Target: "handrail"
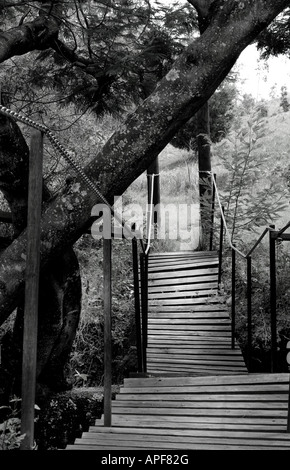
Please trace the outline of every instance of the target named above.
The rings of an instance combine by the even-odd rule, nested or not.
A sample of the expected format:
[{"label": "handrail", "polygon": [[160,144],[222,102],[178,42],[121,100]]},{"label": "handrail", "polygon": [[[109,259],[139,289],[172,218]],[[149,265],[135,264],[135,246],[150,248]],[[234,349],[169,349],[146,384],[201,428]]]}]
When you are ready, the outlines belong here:
[{"label": "handrail", "polygon": [[290,220],[283,228],[278,231],[276,235],[277,235],[278,238],[282,233],[284,233],[285,230],[290,227]]},{"label": "handrail", "polygon": [[[226,219],[225,219],[223,207],[221,203],[217,186],[215,178],[212,178],[213,183],[215,188],[215,194],[220,208],[221,216],[228,239],[230,247],[238,253],[244,258],[246,258],[247,255],[246,255],[236,248],[234,244],[232,243],[230,234],[227,226]],[[208,172],[211,174],[212,174],[212,172]]]},{"label": "handrail", "polygon": [[[232,242],[225,218],[224,211],[223,207],[221,203],[219,194],[215,178],[213,178],[213,185],[214,183],[216,197],[220,208],[221,216],[228,239],[230,247],[238,253],[244,258],[248,258],[259,244],[267,233],[273,229],[270,226],[265,229],[259,238],[255,243],[253,247],[251,248],[247,254],[246,254],[242,252],[238,249],[236,247]],[[290,221],[285,227],[278,232],[278,236],[282,233],[290,226]]]},{"label": "handrail", "polygon": [[151,241],[152,217],[153,219],[153,207],[154,187],[154,180],[155,176],[159,176],[153,173],[151,175],[147,175],[152,178],[151,186],[150,190],[151,189],[149,205],[149,221],[147,225],[147,239],[146,248],[144,253],[147,255],[149,253]]},{"label": "handrail", "polygon": [[[216,198],[219,206],[221,215],[219,253],[219,266],[218,285],[220,286],[221,282],[223,239],[224,228],[225,229],[231,250],[232,254],[232,282],[231,291],[232,300],[231,304],[232,330],[232,350],[235,346],[234,336],[235,334],[235,286],[236,280],[235,276],[236,262],[235,252],[239,253],[247,262],[247,313],[248,335],[248,369],[250,370],[251,366],[252,320],[252,279],[251,264],[252,260],[251,255],[263,239],[268,232],[269,234],[270,272],[270,300],[271,322],[271,371],[274,372],[276,367],[276,350],[277,342],[276,338],[277,334],[276,317],[276,281],[275,240],[290,226],[290,222],[277,232],[275,232],[275,226],[270,225],[266,228],[252,247],[246,254],[236,248],[231,238],[224,213],[224,208],[221,203],[220,197],[216,182],[216,178],[213,176],[212,180]],[[274,231],[275,237],[271,236]]]},{"label": "handrail", "polygon": [[266,227],[266,228],[261,235],[257,241],[254,245],[250,250],[246,256],[248,258],[259,244],[264,237],[271,229],[270,227]]}]

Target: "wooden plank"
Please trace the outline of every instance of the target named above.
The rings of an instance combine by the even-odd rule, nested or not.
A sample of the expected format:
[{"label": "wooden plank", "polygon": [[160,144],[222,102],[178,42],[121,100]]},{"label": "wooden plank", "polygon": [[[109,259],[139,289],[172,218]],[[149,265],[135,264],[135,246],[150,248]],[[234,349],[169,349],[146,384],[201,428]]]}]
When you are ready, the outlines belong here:
[{"label": "wooden plank", "polygon": [[182,320],[186,322],[191,319],[198,321],[204,321],[205,323],[217,321],[218,322],[221,320],[229,322],[229,316],[227,313],[219,312],[182,312],[178,313],[170,312],[150,312],[150,316],[148,320],[157,321],[157,320],[164,321],[170,323],[174,320]]},{"label": "wooden plank", "polygon": [[208,394],[188,396],[181,400],[180,394],[173,394],[167,397],[167,399],[162,401],[156,399],[156,395],[154,394],[150,395],[150,399],[144,399],[138,395],[127,394],[118,394],[113,402],[117,404],[125,402],[135,407],[135,403],[140,404],[144,403],[148,406],[166,406],[172,403],[172,406],[185,407],[189,407],[201,404],[203,406],[207,406],[212,403],[215,405],[221,403],[226,405],[228,401],[233,407],[236,406],[240,407],[244,406],[248,406],[249,403],[255,406],[275,407],[279,405],[283,406],[287,405],[287,394],[283,393],[259,394],[258,393],[254,394]]},{"label": "wooden plank", "polygon": [[217,290],[218,286],[217,280],[216,282],[193,283],[189,284],[180,284],[169,286],[149,286],[148,289],[149,294],[152,294],[156,292],[162,292],[160,293],[170,292],[183,293],[188,291],[203,290]]},{"label": "wooden plank", "polygon": [[156,292],[152,293],[148,293],[148,298],[149,300],[154,299],[158,300],[161,299],[168,299],[181,298],[179,299],[192,298],[201,297],[207,299],[213,295],[217,296],[219,294],[218,293],[217,289],[207,289],[209,290],[203,289],[205,290],[192,290],[183,292],[179,291],[171,292],[169,291],[165,293],[158,293]]},{"label": "wooden plank", "polygon": [[180,353],[193,355],[197,356],[201,356],[212,357],[214,358],[218,356],[221,357],[242,357],[240,350],[231,350],[233,349],[226,350],[218,349],[214,351],[210,350],[209,348],[205,349],[195,348],[187,348],[189,347],[181,348],[177,348],[176,346],[170,347],[165,348],[165,347],[158,348],[149,346],[147,349],[148,353],[152,354],[156,353],[161,354],[180,354]]},{"label": "wooden plank", "polygon": [[169,252],[150,252],[149,259],[155,258],[170,257],[180,257],[185,256],[183,257],[194,256],[200,256],[201,252],[204,256],[215,256],[217,255],[217,251],[203,251],[181,250],[183,251]]},{"label": "wooden plank", "polygon": [[155,275],[155,273],[160,273],[166,275],[170,272],[172,271],[176,272],[185,273],[190,270],[204,268],[208,266],[217,266],[218,262],[214,260],[208,260],[207,262],[203,261],[195,261],[191,263],[185,264],[176,264],[170,265],[172,264],[161,266],[149,266],[148,269],[149,275]]},{"label": "wooden plank", "polygon": [[[270,445],[275,447],[278,446],[282,448],[290,448],[288,440],[279,439],[275,440],[265,440],[262,438],[257,437],[252,439],[247,435],[242,436],[244,437],[222,436],[217,433],[216,436],[210,436],[210,445],[218,444],[235,445],[260,446],[265,448]],[[134,442],[140,447],[144,447],[144,435],[134,434],[133,433],[125,435],[121,433],[117,434],[107,433],[99,436],[100,442],[105,443],[114,443],[118,438],[118,442],[123,441],[125,446],[128,441],[131,443]],[[176,444],[186,444],[190,446],[193,444],[205,444],[205,440],[203,436],[186,436],[170,435],[166,434],[166,435],[159,436],[159,441],[162,445],[169,444],[176,446]],[[82,440],[77,439],[76,442],[81,442],[84,444],[93,444],[95,441],[95,435],[91,436],[90,433],[86,433]],[[148,435],[145,439],[146,442],[155,443],[157,438],[155,435]]]},{"label": "wooden plank", "polygon": [[150,365],[157,362],[161,362],[164,364],[170,361],[171,365],[175,363],[180,362],[184,365],[188,363],[192,364],[201,365],[209,364],[215,367],[218,365],[231,365],[236,366],[240,365],[244,367],[246,366],[242,358],[237,357],[229,358],[231,357],[209,356],[193,356],[189,354],[176,353],[174,354],[153,354],[148,352],[148,362],[150,362]]},{"label": "wooden plank", "polygon": [[170,386],[171,387],[196,386],[204,385],[205,386],[210,386],[218,384],[223,386],[228,385],[249,385],[253,384],[257,385],[260,384],[264,386],[268,384],[289,384],[290,374],[288,373],[251,373],[246,376],[236,377],[226,377],[226,384],[224,384],[225,380],[224,378],[211,376],[204,378],[196,378],[198,377],[191,378],[187,377],[182,380],[173,378],[168,379],[166,378],[128,378],[124,379],[124,387],[129,388],[134,387],[134,388],[162,386],[166,387]]},{"label": "wooden plank", "polygon": [[222,325],[229,326],[230,324],[229,319],[216,317],[214,318],[169,318],[171,319],[165,318],[148,318],[148,322],[151,327],[159,326],[163,328],[169,324],[173,326],[176,325],[187,325],[185,326],[194,325],[216,325],[214,326]]},{"label": "wooden plank", "polygon": [[178,305],[168,305],[150,306],[150,313],[161,312],[203,312],[201,311],[208,312],[214,311],[219,312],[223,311],[221,312],[227,313],[228,316],[229,314],[227,310],[226,311],[224,306],[218,303],[206,304],[206,305],[196,303],[198,304]]},{"label": "wooden plank", "polygon": [[193,323],[187,322],[179,322],[175,324],[169,324],[166,322],[163,324],[148,324],[148,331],[152,335],[154,331],[160,334],[160,331],[166,335],[172,333],[177,335],[179,331],[183,331],[186,329],[187,334],[196,332],[197,334],[200,332],[209,332],[210,335],[216,332],[229,332],[231,329],[230,324],[228,323],[220,325],[216,324]]},{"label": "wooden plank", "polygon": [[[173,450],[173,447],[171,443],[163,444],[155,441],[151,442],[145,441],[139,446],[137,443],[134,447],[134,443],[129,444],[124,443],[123,446],[110,443],[107,445],[94,443],[93,445],[79,443],[72,446],[67,446],[67,450],[81,450],[85,451],[102,450],[112,450],[116,451],[125,450],[135,450],[150,449],[152,450],[157,449],[157,453],[161,449],[169,449]],[[195,444],[194,443],[190,446],[190,450],[211,450],[215,451],[220,450],[263,450],[258,446],[254,446],[231,445],[199,444],[201,443]],[[174,447],[175,450],[182,449],[189,449],[188,444],[176,444]],[[285,450],[278,446],[274,450]]]},{"label": "wooden plank", "polygon": [[[277,402],[279,403],[272,402],[270,403],[266,401],[258,403],[256,402],[238,402],[240,401],[232,402],[210,402],[202,401],[190,402],[186,401],[185,403],[182,402],[178,404],[178,408],[186,410],[193,408],[193,409],[197,408],[206,409],[204,408],[225,409],[229,408],[234,409],[246,409],[253,410],[257,409],[272,410],[273,412],[278,409],[283,410],[287,412],[287,402]],[[163,409],[173,408],[175,409],[177,405],[175,401],[169,401],[157,403],[153,400],[150,401],[132,400],[115,401],[113,405],[114,409],[114,412],[118,413],[118,408],[123,407],[132,409],[145,408],[156,408]]]},{"label": "wooden plank", "polygon": [[[165,327],[160,326],[156,325],[152,326],[149,326],[148,331],[149,334],[159,338],[171,336],[172,338],[181,336],[186,338],[194,336],[219,337],[226,338],[230,339],[230,332],[231,330],[229,326],[217,326],[213,327],[212,325],[207,326],[205,325],[190,325],[169,325]],[[186,328],[186,334],[183,333]]]},{"label": "wooden plank", "polygon": [[[238,438],[249,437],[248,431],[237,430],[233,432],[233,429],[228,430],[227,428],[215,430],[204,429],[201,427],[195,430],[179,429],[175,430],[173,429],[169,430],[168,435],[173,436],[201,437],[199,436],[207,437],[214,436],[218,433],[222,437],[233,437]],[[121,433],[125,436],[129,434],[140,435],[144,436],[148,435],[152,435],[157,437],[164,434],[164,430],[140,428],[136,427],[124,428],[116,426],[108,430],[100,427],[92,426],[88,432],[83,433],[83,436],[87,438],[95,438],[94,434],[110,434],[114,435]],[[269,432],[262,431],[251,431],[250,436],[254,439],[256,438],[268,440],[274,440],[289,441],[289,436],[275,432],[270,432],[273,428],[269,428]]]},{"label": "wooden plank", "polygon": [[[235,418],[227,418],[224,420],[219,417],[209,417],[206,421],[201,417],[189,417],[189,421],[185,421],[184,419],[177,417],[173,418],[170,416],[165,422],[163,417],[158,417],[157,420],[150,418],[149,420],[142,416],[137,418],[132,415],[125,420],[123,415],[116,415],[114,422],[114,427],[121,427],[124,429],[132,427],[137,427],[141,430],[150,429],[152,433],[159,429],[162,433],[166,429],[169,434],[173,431],[191,431],[192,429],[199,430],[213,429],[220,430],[225,429],[230,430],[233,432],[247,430],[247,432],[270,432],[275,433],[280,431],[285,433],[285,419],[278,419],[274,420],[267,418],[257,418],[254,420]],[[96,422],[94,427],[102,432],[104,428],[102,420],[98,423]],[[157,424],[160,418],[160,426]]]},{"label": "wooden plank", "polygon": [[104,308],[104,406],[105,426],[111,426],[111,408],[112,386],[112,355],[111,332],[111,304],[112,300],[111,283],[112,259],[112,239],[103,239],[103,280],[104,278],[103,286]]},{"label": "wooden plank", "polygon": [[198,276],[204,275],[206,276],[216,274],[218,273],[218,268],[212,267],[214,268],[199,268],[187,270],[182,270],[180,271],[176,270],[171,272],[165,273],[150,273],[150,281],[153,282],[154,280],[167,279],[173,278],[176,280],[179,278]]},{"label": "wooden plank", "polygon": [[229,424],[236,427],[242,425],[246,425],[251,428],[255,426],[266,425],[273,427],[278,426],[283,426],[285,433],[286,425],[286,418],[276,417],[255,417],[247,416],[249,417],[225,416],[210,416],[206,417],[202,416],[188,416],[185,421],[184,416],[172,416],[158,415],[155,420],[154,417],[150,415],[140,415],[136,416],[116,415],[114,418],[113,425],[131,426],[134,423],[140,427],[144,426],[148,427],[163,428],[169,427],[174,429],[178,428],[191,429],[193,425],[195,427],[199,423],[207,424],[207,426],[214,424],[224,425]]},{"label": "wooden plank", "polygon": [[[281,384],[249,384],[245,385],[241,384],[237,385],[233,384],[229,385],[224,385],[188,386],[180,387],[180,391],[178,391],[173,387],[165,387],[167,388],[158,387],[130,388],[130,394],[139,394],[144,397],[151,394],[151,393],[158,394],[158,399],[166,399],[166,395],[169,393],[180,393],[183,395],[187,394],[206,393],[221,393],[223,392],[235,394],[248,392],[249,393],[262,393],[260,392],[267,393],[273,392],[286,393],[288,392],[288,384]],[[120,394],[126,393],[125,389],[120,389]]]},{"label": "wooden plank", "polygon": [[214,416],[225,417],[238,417],[255,419],[256,417],[279,418],[287,418],[287,409],[240,409],[224,408],[220,409],[202,408],[201,407],[184,409],[180,408],[161,408],[144,408],[138,407],[137,409],[128,407],[118,407],[117,410],[118,414],[124,414],[128,416],[132,414],[136,416],[144,415],[147,416],[166,416],[184,416],[188,417],[195,416],[201,416],[210,417]]},{"label": "wooden plank", "polygon": [[148,336],[148,343],[152,344],[156,344],[156,341],[165,343],[172,342],[173,338],[175,345],[179,341],[184,341],[184,343],[188,343],[192,342],[193,343],[197,341],[201,341],[203,340],[208,341],[209,339],[217,344],[227,344],[230,349],[231,345],[231,339],[227,336],[219,336],[219,334],[211,335],[194,335],[192,334],[187,336],[183,335],[175,336],[171,334],[160,336],[160,334],[155,334],[153,333]]},{"label": "wooden plank", "polygon": [[169,299],[155,300],[149,299],[148,302],[148,308],[153,307],[165,306],[186,305],[193,305],[197,304],[208,305],[214,303],[220,303],[221,301],[220,297],[214,295],[212,296],[207,298],[206,300],[202,298],[194,298],[186,299],[188,298],[176,299]]},{"label": "wooden plank", "polygon": [[200,258],[195,260],[187,260],[175,262],[154,263],[150,263],[148,268],[149,273],[158,272],[177,270],[181,270],[194,269],[198,267],[217,266],[218,264],[218,258],[204,259]]},{"label": "wooden plank", "polygon": [[155,288],[153,287],[168,286],[172,286],[183,287],[187,285],[198,283],[205,283],[213,282],[213,281],[217,283],[217,273],[215,274],[207,274],[199,276],[190,276],[182,278],[179,278],[177,282],[175,277],[163,279],[161,278],[157,279],[153,279],[149,276],[148,282],[149,290]]},{"label": "wooden plank", "polygon": [[149,353],[148,362],[150,362],[150,365],[157,362],[161,362],[164,364],[169,362],[172,364],[180,363],[184,365],[188,364],[205,365],[209,365],[214,368],[220,365],[232,365],[236,367],[240,366],[245,367],[245,364],[242,358],[238,357],[231,357],[209,356],[196,356],[189,354],[176,353],[174,354],[163,354]]},{"label": "wooden plank", "polygon": [[185,375],[193,375],[197,376],[216,375],[225,376],[234,375],[247,374],[247,370],[240,367],[238,368],[235,366],[230,367],[224,366],[219,367],[195,365],[171,364],[163,367],[162,364],[155,364],[147,367],[149,373],[154,373],[154,372],[158,375],[163,376],[163,374],[168,374],[166,373],[171,372],[172,376],[176,373],[176,376]]},{"label": "wooden plank", "polygon": [[[182,338],[177,337],[174,342],[174,345],[178,346],[178,348],[184,347],[196,348],[205,347],[203,348],[224,349],[231,349],[231,342],[229,338],[222,338],[216,337],[218,338],[195,337],[191,337],[186,340]],[[172,337],[165,338],[164,336],[159,338],[160,344],[163,348],[163,344],[166,348],[168,344],[172,346]],[[152,337],[148,347],[155,345],[155,337]],[[240,349],[234,348],[238,351]]]},{"label": "wooden plank", "polygon": [[170,257],[158,257],[151,258],[153,257],[149,256],[149,265],[157,265],[161,264],[162,265],[169,264],[171,265],[181,263],[191,263],[195,261],[203,261],[207,262],[209,260],[214,260],[219,261],[218,256],[217,254],[210,256],[206,256],[202,254],[194,256]]}]

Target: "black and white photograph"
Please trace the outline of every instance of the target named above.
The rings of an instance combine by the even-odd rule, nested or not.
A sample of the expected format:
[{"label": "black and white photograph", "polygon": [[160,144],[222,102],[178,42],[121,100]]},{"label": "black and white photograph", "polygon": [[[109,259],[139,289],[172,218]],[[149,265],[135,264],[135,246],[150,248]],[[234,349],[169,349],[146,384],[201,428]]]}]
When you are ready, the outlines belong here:
[{"label": "black and white photograph", "polygon": [[[256,451],[290,451],[290,0],[0,0],[0,445],[2,465],[31,463],[133,468],[217,464],[220,455],[223,467],[236,456],[235,466]],[[236,451],[227,461],[224,451]],[[263,452],[254,456],[261,462]]]}]

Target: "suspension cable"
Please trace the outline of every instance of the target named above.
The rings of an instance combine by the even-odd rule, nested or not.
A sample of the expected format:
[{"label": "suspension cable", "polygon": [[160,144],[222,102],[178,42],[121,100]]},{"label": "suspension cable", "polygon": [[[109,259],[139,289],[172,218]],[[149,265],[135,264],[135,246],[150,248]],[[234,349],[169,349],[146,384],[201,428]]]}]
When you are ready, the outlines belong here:
[{"label": "suspension cable", "polygon": [[79,164],[74,161],[71,157],[69,153],[61,144],[56,137],[50,130],[47,126],[36,122],[27,117],[0,104],[0,112],[4,115],[14,119],[40,131],[46,135],[50,141],[53,146],[59,153],[68,163],[80,177],[83,181],[101,200],[105,205],[109,207],[112,215],[122,226],[124,230],[132,239],[132,234],[130,229],[126,225],[123,220],[114,210],[111,204],[107,200],[96,185],[93,183],[83,170]]}]

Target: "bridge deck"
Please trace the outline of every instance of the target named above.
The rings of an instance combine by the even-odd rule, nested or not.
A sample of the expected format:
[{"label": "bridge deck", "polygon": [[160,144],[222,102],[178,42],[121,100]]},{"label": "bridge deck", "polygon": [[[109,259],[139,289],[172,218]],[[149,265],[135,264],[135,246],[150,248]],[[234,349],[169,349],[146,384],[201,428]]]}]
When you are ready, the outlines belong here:
[{"label": "bridge deck", "polygon": [[104,427],[103,418],[99,420],[73,444],[67,446],[67,450],[101,450],[150,449],[227,450],[290,450],[290,434],[286,434],[289,384],[289,374],[249,374],[238,346],[231,348],[231,330],[228,309],[217,290],[218,258],[216,253],[181,252],[151,255],[149,261],[147,377],[132,377],[125,380],[120,392],[112,403],[112,427]]}]

